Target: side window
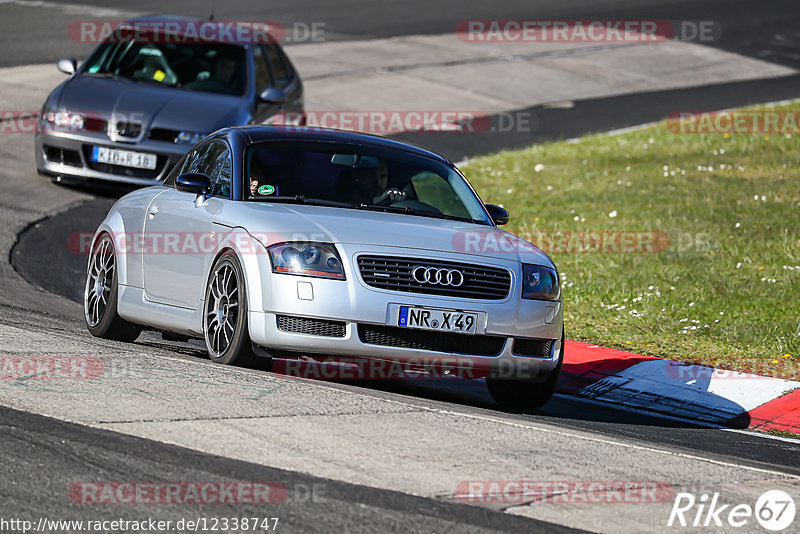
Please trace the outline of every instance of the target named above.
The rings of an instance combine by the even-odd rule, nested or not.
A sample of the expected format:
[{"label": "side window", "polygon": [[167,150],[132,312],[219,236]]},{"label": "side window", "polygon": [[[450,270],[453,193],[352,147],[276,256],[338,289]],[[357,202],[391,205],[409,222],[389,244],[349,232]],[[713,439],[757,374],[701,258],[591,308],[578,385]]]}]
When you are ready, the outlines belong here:
[{"label": "side window", "polygon": [[271,65],[276,87],[281,88],[285,87],[291,79],[292,73],[285,60],[283,55],[277,45],[273,43],[265,45],[270,65]]},{"label": "side window", "polygon": [[218,157],[226,148],[225,143],[220,141],[211,141],[196,148],[190,156],[186,160],[181,173],[198,173],[205,174],[213,182],[219,169],[216,166]]},{"label": "side window", "polygon": [[201,156],[203,148],[208,145],[203,145],[192,150],[183,157],[175,166],[171,171],[163,183],[164,186],[171,187],[175,187],[175,180],[178,175],[188,172],[196,172],[188,170],[191,166],[195,165],[197,158]]},{"label": "side window", "polygon": [[254,46],[253,49],[254,69],[255,75],[256,88],[259,92],[272,85],[272,80],[271,73],[261,46]]},{"label": "side window", "polygon": [[172,186],[174,182],[174,177],[180,174],[189,173],[198,173],[205,174],[212,183],[212,195],[222,196],[230,198],[231,180],[231,169],[230,152],[225,142],[217,140],[200,145],[188,153],[178,171],[173,170],[169,178],[165,181],[165,185]]},{"label": "side window", "polygon": [[217,156],[215,165],[216,169],[216,174],[211,194],[214,196],[220,196],[226,198],[231,198],[231,191],[232,187],[231,180],[231,161],[230,152],[226,146],[223,151]]}]

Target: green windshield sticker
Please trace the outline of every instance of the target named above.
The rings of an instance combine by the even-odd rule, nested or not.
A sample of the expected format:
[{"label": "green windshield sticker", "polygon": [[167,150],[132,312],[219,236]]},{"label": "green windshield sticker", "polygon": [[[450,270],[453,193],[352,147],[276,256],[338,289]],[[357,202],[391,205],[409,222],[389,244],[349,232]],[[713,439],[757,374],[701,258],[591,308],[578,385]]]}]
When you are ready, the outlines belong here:
[{"label": "green windshield sticker", "polygon": [[100,70],[100,66],[98,65],[94,65],[89,68],[89,73],[96,73]]},{"label": "green windshield sticker", "polygon": [[258,193],[262,195],[270,195],[274,193],[276,188],[270,185],[263,185],[258,188]]}]

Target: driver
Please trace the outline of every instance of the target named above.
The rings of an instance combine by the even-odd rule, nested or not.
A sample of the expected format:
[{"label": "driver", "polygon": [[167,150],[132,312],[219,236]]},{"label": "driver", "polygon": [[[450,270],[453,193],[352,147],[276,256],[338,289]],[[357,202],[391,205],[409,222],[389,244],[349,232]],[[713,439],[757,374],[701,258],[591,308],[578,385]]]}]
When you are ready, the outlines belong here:
[{"label": "driver", "polygon": [[387,189],[388,181],[388,165],[384,162],[380,162],[379,167],[357,167],[355,173],[355,194],[358,203],[375,204],[389,204],[402,201],[406,198],[406,193],[394,187]]},{"label": "driver", "polygon": [[257,198],[263,196],[257,191],[261,185],[266,185],[269,173],[268,173],[266,168],[255,155],[251,161],[250,165],[249,182],[249,198]]},{"label": "driver", "polygon": [[186,84],[186,87],[200,90],[225,93],[226,94],[235,94],[240,86],[240,77],[237,73],[239,69],[241,58],[231,51],[223,49],[218,51],[212,60],[211,71],[204,70],[198,73],[196,79]]},{"label": "driver", "polygon": [[222,53],[215,58],[213,67],[214,71],[213,78],[232,87],[234,85],[233,80],[233,76],[236,70],[237,63],[235,59],[229,55]]}]

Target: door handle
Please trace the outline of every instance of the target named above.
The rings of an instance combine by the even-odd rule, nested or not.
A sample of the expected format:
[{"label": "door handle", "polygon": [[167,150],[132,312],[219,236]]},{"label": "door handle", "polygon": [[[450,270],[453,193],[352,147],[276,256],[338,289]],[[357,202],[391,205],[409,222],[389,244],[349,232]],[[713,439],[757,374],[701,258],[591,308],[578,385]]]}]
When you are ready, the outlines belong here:
[{"label": "door handle", "polygon": [[158,208],[155,206],[151,206],[148,210],[148,214],[151,219],[158,213]]}]

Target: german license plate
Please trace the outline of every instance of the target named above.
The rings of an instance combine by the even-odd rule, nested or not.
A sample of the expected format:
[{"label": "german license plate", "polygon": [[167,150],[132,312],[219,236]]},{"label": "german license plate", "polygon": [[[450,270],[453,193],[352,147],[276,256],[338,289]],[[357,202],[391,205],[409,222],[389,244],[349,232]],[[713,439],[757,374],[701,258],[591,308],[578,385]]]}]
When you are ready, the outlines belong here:
[{"label": "german license plate", "polygon": [[463,312],[452,310],[416,307],[410,306],[400,306],[397,325],[401,327],[469,334],[475,334],[477,322],[477,313]]},{"label": "german license plate", "polygon": [[156,155],[138,152],[94,146],[92,153],[92,160],[96,162],[122,166],[152,170],[156,168]]}]

